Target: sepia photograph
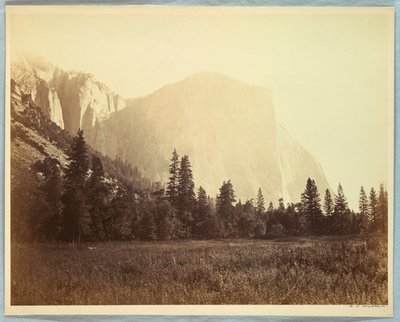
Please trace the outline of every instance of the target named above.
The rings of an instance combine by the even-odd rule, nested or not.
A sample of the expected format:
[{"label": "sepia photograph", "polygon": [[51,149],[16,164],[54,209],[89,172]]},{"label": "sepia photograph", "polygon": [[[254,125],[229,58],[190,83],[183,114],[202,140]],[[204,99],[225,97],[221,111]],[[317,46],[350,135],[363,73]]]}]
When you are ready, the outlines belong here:
[{"label": "sepia photograph", "polygon": [[394,93],[394,8],[385,7],[331,8],[303,7],[211,7],[13,6],[6,6],[6,34],[5,207],[5,314],[162,314],[388,316],[393,315]]}]

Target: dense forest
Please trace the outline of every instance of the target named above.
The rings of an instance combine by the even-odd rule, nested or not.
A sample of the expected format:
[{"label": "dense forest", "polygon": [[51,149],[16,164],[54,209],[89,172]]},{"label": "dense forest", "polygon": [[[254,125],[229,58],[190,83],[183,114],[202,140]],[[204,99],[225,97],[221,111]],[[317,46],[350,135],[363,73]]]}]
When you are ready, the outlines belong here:
[{"label": "dense forest", "polygon": [[[328,189],[321,195],[313,179],[309,178],[298,203],[285,203],[283,199],[277,200],[277,207],[272,202],[266,203],[261,188],[254,200],[240,201],[235,195],[233,183],[229,180],[222,183],[216,198],[211,198],[201,186],[196,191],[189,155],[178,156],[177,150],[173,151],[169,169],[169,180],[165,188],[160,184],[153,184],[141,175],[138,169],[120,159],[112,160],[94,151],[86,144],[83,131],[79,130],[73,138],[45,117],[34,105],[21,113],[13,113],[13,118],[26,126],[33,128],[55,144],[67,154],[68,162],[63,165],[58,159],[51,156],[40,146],[35,147],[45,155],[44,159],[34,164],[27,175],[40,183],[32,190],[28,200],[22,201],[24,184],[17,184],[12,194],[12,238],[21,241],[65,241],[69,242],[90,241],[195,239],[230,238],[278,238],[288,236],[333,235],[350,235],[387,232],[388,196],[384,186],[380,185],[378,191],[371,187],[369,194],[361,186],[359,201],[359,208],[357,212],[349,209],[341,184],[333,197]],[[19,137],[29,139],[24,133],[23,127],[13,126],[12,138]]]}]

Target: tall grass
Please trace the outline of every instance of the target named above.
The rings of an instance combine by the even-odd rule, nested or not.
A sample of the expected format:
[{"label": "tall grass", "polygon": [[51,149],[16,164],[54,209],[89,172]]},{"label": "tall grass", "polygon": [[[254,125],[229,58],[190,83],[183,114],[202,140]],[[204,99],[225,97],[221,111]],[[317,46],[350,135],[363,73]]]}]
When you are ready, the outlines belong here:
[{"label": "tall grass", "polygon": [[338,240],[321,238],[282,242],[272,241],[256,241],[238,240],[143,243],[139,242],[110,244],[106,243],[83,245],[78,249],[66,244],[56,245],[46,244],[26,245],[18,244],[12,246],[12,304],[17,305],[154,304],[387,304],[387,245],[382,239],[362,240]]}]

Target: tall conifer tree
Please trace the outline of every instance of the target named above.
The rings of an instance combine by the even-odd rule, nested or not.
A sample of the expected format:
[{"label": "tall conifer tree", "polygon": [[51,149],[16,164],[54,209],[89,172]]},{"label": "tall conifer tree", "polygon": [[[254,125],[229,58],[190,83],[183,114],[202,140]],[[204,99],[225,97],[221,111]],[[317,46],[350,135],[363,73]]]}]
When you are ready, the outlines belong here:
[{"label": "tall conifer tree", "polygon": [[303,212],[306,217],[309,229],[312,233],[316,234],[320,233],[320,226],[321,214],[322,214],[321,210],[320,199],[317,187],[314,180],[308,178],[305,190],[301,197],[301,201],[302,207]]},{"label": "tall conifer tree", "polygon": [[371,226],[372,230],[376,230],[377,228],[377,206],[378,202],[376,192],[374,188],[372,187],[370,191],[369,198],[369,215],[371,222]]},{"label": "tall conifer tree", "polygon": [[211,215],[212,217],[212,211],[210,203],[205,191],[200,185],[198,192],[196,208],[194,212],[193,232],[196,237],[200,238],[204,238],[210,235],[208,231],[210,228],[210,224],[212,220]]},{"label": "tall conifer tree", "polygon": [[363,186],[360,187],[359,202],[359,212],[358,214],[354,213],[353,218],[353,231],[354,233],[358,233],[366,231],[369,225],[369,211],[368,198]]},{"label": "tall conifer tree", "polygon": [[364,216],[368,216],[368,198],[362,185],[360,189],[359,202],[359,209],[360,215]]},{"label": "tall conifer tree", "polygon": [[255,231],[255,235],[257,238],[261,238],[265,236],[266,232],[266,214],[265,203],[261,188],[259,188],[257,196],[256,205],[256,210]]},{"label": "tall conifer tree", "polygon": [[266,210],[265,207],[265,203],[263,194],[261,188],[259,188],[257,196],[256,205],[256,211],[259,216],[263,216],[264,215]]},{"label": "tall conifer tree", "polygon": [[177,204],[178,216],[180,221],[182,225],[181,233],[182,237],[188,237],[191,232],[193,218],[192,216],[196,201],[194,189],[194,184],[190,161],[188,156],[184,155],[181,159],[179,171],[178,185],[177,194]]},{"label": "tall conifer tree", "polygon": [[87,199],[88,209],[90,213],[93,226],[92,230],[95,238],[98,240],[103,240],[107,238],[107,229],[105,221],[105,212],[106,212],[108,188],[104,180],[104,170],[103,165],[101,160],[98,156],[94,155],[92,157],[92,172],[87,185]]},{"label": "tall conifer tree", "polygon": [[379,226],[378,229],[383,232],[387,232],[387,224],[388,210],[388,206],[387,193],[383,184],[380,185],[380,186],[378,198],[377,203],[377,214],[378,222]]},{"label": "tall conifer tree", "polygon": [[82,129],[78,130],[77,134],[73,139],[68,158],[69,163],[65,171],[65,175],[64,179],[65,185],[65,190],[62,199],[64,206],[63,214],[64,226],[64,236],[66,240],[73,241],[80,241],[81,237],[87,238],[91,232],[90,230],[91,224],[90,216],[87,210],[85,188],[86,179],[88,168],[87,148]]},{"label": "tall conifer tree", "polygon": [[221,187],[216,201],[217,207],[217,212],[221,225],[221,232],[223,236],[228,236],[234,233],[235,220],[234,215],[234,209],[235,195],[232,184],[230,180],[226,182],[224,181]]},{"label": "tall conifer tree", "polygon": [[330,189],[326,189],[325,193],[324,202],[324,211],[326,216],[333,216],[334,206],[331,194],[329,190]]},{"label": "tall conifer tree", "polygon": [[349,229],[347,221],[349,212],[347,200],[344,194],[343,189],[340,183],[339,184],[337,193],[335,197],[334,215],[335,221],[334,219],[335,230],[337,234],[343,235],[347,233]]},{"label": "tall conifer tree", "polygon": [[177,208],[178,189],[179,181],[179,156],[176,150],[175,148],[172,154],[171,162],[169,168],[169,181],[167,185],[166,195],[171,205]]}]

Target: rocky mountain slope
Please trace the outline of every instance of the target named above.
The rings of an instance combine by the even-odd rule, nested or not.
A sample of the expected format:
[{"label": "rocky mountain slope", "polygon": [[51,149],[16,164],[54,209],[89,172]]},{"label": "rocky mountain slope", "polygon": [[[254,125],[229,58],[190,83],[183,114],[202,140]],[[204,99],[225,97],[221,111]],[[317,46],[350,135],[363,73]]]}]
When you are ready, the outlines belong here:
[{"label": "rocky mountain slope", "polygon": [[[38,106],[24,94],[16,83],[12,80],[10,98],[10,149],[11,207],[12,212],[11,221],[11,239],[21,241],[44,240],[59,236],[62,223],[59,212],[54,212],[54,208],[60,210],[58,202],[62,202],[59,194],[61,189],[62,179],[58,181],[56,176],[52,177],[55,173],[53,168],[48,168],[49,164],[57,164],[61,177],[70,162],[68,157],[73,139],[69,133],[62,129],[45,115],[42,108]],[[105,175],[104,180],[108,188],[108,196],[110,205],[116,196],[120,197],[127,191],[138,196],[147,196],[160,189],[157,184],[153,184],[148,178],[142,176],[139,170],[130,164],[119,159],[112,160],[87,145],[87,152],[88,160],[91,165],[92,156],[96,155],[103,165]],[[48,194],[49,188],[56,194]],[[45,180],[51,178],[49,182]]]},{"label": "rocky mountain slope", "polygon": [[34,103],[42,108],[45,114],[51,118],[57,125],[73,134],[80,128],[87,129],[93,127],[95,123],[107,119],[111,113],[115,112],[124,108],[126,104],[124,99],[114,93],[105,85],[95,80],[93,76],[87,73],[75,72],[68,72],[56,67],[42,59],[31,55],[19,55],[12,58],[11,66],[11,77],[19,86],[21,91],[26,94],[30,94]]},{"label": "rocky mountain slope", "polygon": [[[11,143],[10,147],[12,168],[11,168],[12,186],[16,182],[26,180],[26,176],[31,173],[32,167],[37,161],[42,161],[47,157],[57,159],[62,169],[65,169],[68,163],[68,159],[67,154],[69,153],[73,138],[68,131],[62,129],[43,113],[44,109],[25,97],[18,84],[12,81],[10,97],[10,123]],[[129,184],[138,192],[151,192],[158,188],[158,185],[150,181],[149,177],[144,177],[137,167],[119,158],[111,159],[107,156],[103,155],[89,145],[87,145],[87,151],[89,162],[94,154],[101,160],[105,170],[106,175],[114,181],[118,181],[121,186]],[[32,186],[38,185],[36,181]]]}]

